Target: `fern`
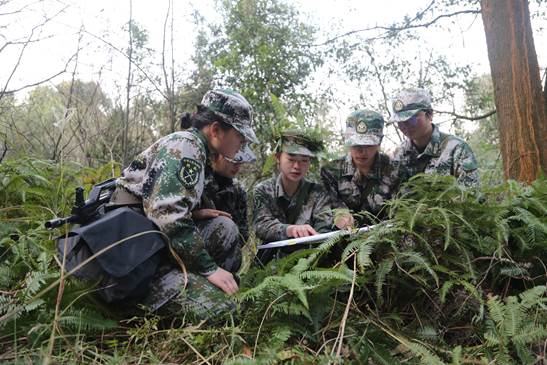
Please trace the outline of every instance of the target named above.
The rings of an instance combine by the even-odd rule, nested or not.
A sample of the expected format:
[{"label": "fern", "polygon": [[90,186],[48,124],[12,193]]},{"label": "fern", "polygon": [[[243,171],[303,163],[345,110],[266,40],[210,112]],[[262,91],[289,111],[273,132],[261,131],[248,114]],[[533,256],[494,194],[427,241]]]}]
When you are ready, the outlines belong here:
[{"label": "fern", "polygon": [[375,281],[377,301],[382,304],[383,287],[386,282],[387,276],[391,271],[393,267],[394,261],[393,259],[386,259],[379,263],[375,273]]},{"label": "fern", "polygon": [[444,365],[444,362],[435,354],[423,345],[419,343],[415,342],[410,342],[406,344],[406,345],[410,351],[416,355],[420,358],[420,363],[427,365]]},{"label": "fern", "polygon": [[118,324],[116,321],[106,318],[99,312],[88,309],[70,309],[59,319],[59,323],[64,327],[71,330],[86,333],[99,333],[108,330],[117,328]]}]

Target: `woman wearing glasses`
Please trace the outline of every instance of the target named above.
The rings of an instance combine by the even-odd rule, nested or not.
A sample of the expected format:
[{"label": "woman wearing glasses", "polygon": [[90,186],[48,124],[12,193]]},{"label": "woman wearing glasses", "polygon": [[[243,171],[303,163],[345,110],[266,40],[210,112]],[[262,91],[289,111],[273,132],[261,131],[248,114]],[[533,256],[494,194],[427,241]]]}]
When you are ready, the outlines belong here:
[{"label": "woman wearing glasses", "polygon": [[253,163],[257,158],[246,143],[243,148],[232,159],[221,154],[213,154],[210,159],[211,163],[206,175],[205,188],[201,198],[200,206],[192,212],[193,219],[203,235],[209,237],[216,234],[215,232],[222,232],[223,239],[220,247],[208,247],[208,242],[215,242],[219,240],[204,240],[209,252],[217,256],[216,260],[224,263],[224,268],[231,272],[236,272],[241,264],[241,249],[247,240],[249,235],[247,215],[247,193],[241,184],[235,178],[244,163]]}]

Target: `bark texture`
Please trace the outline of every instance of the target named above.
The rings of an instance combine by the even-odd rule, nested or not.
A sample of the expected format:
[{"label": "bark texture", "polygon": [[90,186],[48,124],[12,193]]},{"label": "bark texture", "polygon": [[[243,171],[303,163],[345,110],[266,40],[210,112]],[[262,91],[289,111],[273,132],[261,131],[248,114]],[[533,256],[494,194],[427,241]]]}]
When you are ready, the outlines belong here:
[{"label": "bark texture", "polygon": [[547,171],[547,151],[546,146],[547,132],[546,107],[530,21],[528,2],[524,0],[481,0],[481,9],[493,82],[505,178],[529,183],[537,178],[541,171]]}]

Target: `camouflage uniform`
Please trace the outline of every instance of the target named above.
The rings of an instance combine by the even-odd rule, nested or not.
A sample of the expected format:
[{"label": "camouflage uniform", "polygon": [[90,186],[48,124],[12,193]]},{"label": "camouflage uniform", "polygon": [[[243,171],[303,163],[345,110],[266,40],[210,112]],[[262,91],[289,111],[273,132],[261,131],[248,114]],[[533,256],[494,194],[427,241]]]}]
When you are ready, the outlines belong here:
[{"label": "camouflage uniform", "polygon": [[[118,181],[118,188],[113,197],[114,202],[120,189],[142,201],[144,212],[169,238],[171,246],[185,264],[189,272],[186,289],[182,290],[184,282],[182,274],[176,270],[159,277],[151,286],[150,294],[142,301],[154,311],[170,301],[169,308],[180,307],[171,314],[178,314],[186,308],[195,308],[198,315],[207,312],[207,308],[231,309],[235,306],[224,293],[202,277],[212,274],[220,266],[230,271],[237,270],[237,257],[238,251],[234,252],[237,233],[237,228],[231,220],[219,217],[205,224],[193,222],[191,212],[199,204],[204,188],[206,163],[209,153],[207,139],[201,131],[193,128],[186,131],[176,132],[162,138],[139,155],[124,171],[122,177]],[[242,96],[229,90],[208,91],[202,101],[202,106],[219,115],[219,118],[232,125],[249,140],[256,141],[254,133],[251,128],[251,108]],[[208,316],[217,313],[209,311]]]},{"label": "camouflage uniform", "polygon": [[[221,229],[217,232],[230,232],[235,229],[233,236],[223,238],[224,244],[230,247],[229,251],[233,259],[228,259],[231,268],[229,271],[235,272],[241,263],[241,249],[247,240],[249,233],[247,214],[247,195],[242,185],[236,180],[232,178],[223,176],[213,171],[212,166],[207,166],[206,171],[206,176],[205,189],[198,209],[213,209],[223,211],[230,214],[232,218],[222,217],[197,221],[199,226],[216,225],[222,224]],[[250,163],[256,161],[256,157],[247,144],[241,149],[232,160],[222,155],[221,157],[235,164]],[[213,232],[217,231],[212,227],[208,227]]]},{"label": "camouflage uniform", "polygon": [[[456,177],[458,183],[468,186],[477,186],[479,182],[476,159],[474,153],[466,142],[455,136],[440,131],[437,125],[432,124],[433,129],[431,139],[424,150],[420,152],[410,139],[406,139],[396,151],[394,157],[394,162],[397,168],[397,175],[399,183],[403,183],[413,176],[419,173],[450,175]],[[411,89],[400,92],[394,99],[392,105],[394,111],[390,122],[400,122],[408,120],[422,110],[431,110],[431,99],[428,92],[423,89]]]},{"label": "camouflage uniform", "polygon": [[[292,197],[288,197],[284,192],[281,181],[281,174],[276,178],[272,178],[258,184],[254,190],[253,203],[253,227],[258,238],[265,242],[288,239],[286,231],[289,225],[298,225],[309,224],[318,232],[327,232],[331,230],[333,222],[331,200],[327,193],[321,185],[302,179],[298,190]],[[303,203],[299,212],[294,212],[295,207],[302,194],[306,194],[309,191],[307,199]]]},{"label": "camouflage uniform", "polygon": [[248,238],[249,231],[247,217],[247,194],[242,185],[236,179],[228,178],[212,172],[206,181],[205,190],[202,197],[202,202],[199,209],[214,209],[227,212],[231,215],[234,222],[239,229],[239,233],[243,237],[239,241],[241,247]]},{"label": "camouflage uniform", "polygon": [[[344,157],[331,161],[321,168],[321,178],[326,189],[333,198],[333,204],[335,208],[348,209],[356,213],[363,211],[378,215],[385,201],[390,199],[393,181],[393,170],[389,157],[383,153],[376,154],[374,165],[366,176],[361,176],[358,170],[353,164],[351,156],[348,154]],[[365,220],[358,224],[365,224]]]},{"label": "camouflage uniform", "polygon": [[[321,168],[321,178],[326,189],[333,198],[333,203],[336,208],[348,209],[356,213],[363,211],[379,215],[384,202],[390,198],[393,182],[393,169],[390,159],[386,154],[378,152],[374,159],[374,163],[369,172],[366,176],[362,176],[354,164],[350,154],[338,159],[329,162]],[[380,145],[383,135],[384,120],[380,114],[369,110],[361,110],[351,113],[346,122],[345,143],[348,147],[355,146]],[[364,217],[358,217],[358,225],[369,223]]]},{"label": "camouflage uniform", "polygon": [[[253,197],[253,226],[257,237],[265,243],[280,240],[288,239],[287,231],[288,225],[301,225],[308,224],[320,233],[331,231],[333,224],[332,207],[330,197],[320,184],[308,181],[304,178],[300,181],[298,189],[292,197],[287,196],[283,188],[281,173],[276,178],[272,178],[260,183],[255,187]],[[322,143],[299,132],[290,130],[284,133],[278,144],[278,150],[292,154],[313,157],[318,150],[322,148]],[[271,259],[274,254],[280,257],[299,248],[291,247],[275,251],[271,249],[259,251],[258,260],[264,264]]]}]

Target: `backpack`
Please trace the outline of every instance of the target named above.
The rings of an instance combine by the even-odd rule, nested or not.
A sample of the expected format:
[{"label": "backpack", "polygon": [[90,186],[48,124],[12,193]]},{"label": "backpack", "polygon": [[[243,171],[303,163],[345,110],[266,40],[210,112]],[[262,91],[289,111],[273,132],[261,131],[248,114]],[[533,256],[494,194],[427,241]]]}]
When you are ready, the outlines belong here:
[{"label": "backpack", "polygon": [[[105,302],[110,303],[126,300],[137,300],[143,297],[147,293],[149,285],[157,271],[165,251],[166,245],[161,234],[155,224],[140,213],[127,206],[123,206],[110,210],[105,210],[103,206],[100,212],[92,220],[73,228],[68,234],[57,238],[57,250],[61,263],[65,254],[65,269],[69,272],[77,268],[73,275],[83,280],[98,283],[98,294]],[[130,238],[109,248],[113,243],[146,231],[155,231]],[[96,254],[98,255],[85,264],[83,263]]]}]

